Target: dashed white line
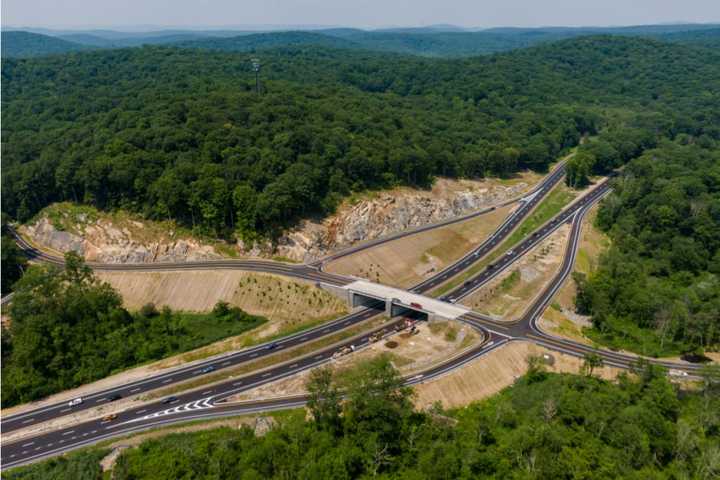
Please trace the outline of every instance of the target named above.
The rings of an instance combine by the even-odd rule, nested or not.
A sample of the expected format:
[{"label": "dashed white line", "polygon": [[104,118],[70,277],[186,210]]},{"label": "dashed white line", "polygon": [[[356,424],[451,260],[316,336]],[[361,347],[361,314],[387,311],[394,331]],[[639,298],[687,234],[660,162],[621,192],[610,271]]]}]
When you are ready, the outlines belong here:
[{"label": "dashed white line", "polygon": [[20,423],[25,424],[32,422],[33,420],[34,422],[34,418],[31,418],[26,420]]},{"label": "dashed white line", "polygon": [[141,388],[137,388],[130,390],[130,393],[133,393],[141,390]]},{"label": "dashed white line", "polygon": [[172,380],[172,378],[168,379],[167,379],[161,382],[161,383],[165,384],[171,382]]},{"label": "dashed white line", "polygon": [[71,434],[75,431],[73,430],[69,430],[71,431],[68,431],[62,434],[63,436]]},{"label": "dashed white line", "polygon": [[22,447],[28,447],[34,444],[34,440],[33,442],[30,442],[22,445]]},{"label": "dashed white line", "polygon": [[144,409],[139,411],[135,414],[141,414],[147,411],[148,410]]},{"label": "dashed white line", "polygon": [[98,403],[102,401],[106,400],[106,397],[105,397],[98,399],[94,402],[97,403]]},{"label": "dashed white line", "polygon": [[211,390],[207,390],[209,391],[202,392],[201,395],[205,395],[210,393],[213,391]]}]

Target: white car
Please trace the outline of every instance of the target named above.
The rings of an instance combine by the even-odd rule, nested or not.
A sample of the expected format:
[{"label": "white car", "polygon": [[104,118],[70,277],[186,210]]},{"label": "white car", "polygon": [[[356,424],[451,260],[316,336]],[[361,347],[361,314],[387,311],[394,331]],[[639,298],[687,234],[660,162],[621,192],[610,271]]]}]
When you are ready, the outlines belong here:
[{"label": "white car", "polygon": [[83,399],[80,397],[78,397],[68,402],[68,406],[71,407],[73,407],[79,405],[83,403]]}]

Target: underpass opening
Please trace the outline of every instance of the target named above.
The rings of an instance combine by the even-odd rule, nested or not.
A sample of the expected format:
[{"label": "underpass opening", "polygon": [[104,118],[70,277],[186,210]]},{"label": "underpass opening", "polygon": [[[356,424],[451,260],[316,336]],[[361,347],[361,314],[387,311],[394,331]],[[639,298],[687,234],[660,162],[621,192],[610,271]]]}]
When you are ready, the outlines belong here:
[{"label": "underpass opening", "polygon": [[397,317],[401,317],[412,320],[420,320],[429,321],[429,314],[421,310],[417,310],[413,308],[408,307],[404,305],[399,305],[393,302],[391,305],[390,317],[393,318]]},{"label": "underpass opening", "polygon": [[385,310],[385,300],[381,299],[355,292],[351,292],[351,304],[352,308],[361,307],[369,308],[379,310]]}]

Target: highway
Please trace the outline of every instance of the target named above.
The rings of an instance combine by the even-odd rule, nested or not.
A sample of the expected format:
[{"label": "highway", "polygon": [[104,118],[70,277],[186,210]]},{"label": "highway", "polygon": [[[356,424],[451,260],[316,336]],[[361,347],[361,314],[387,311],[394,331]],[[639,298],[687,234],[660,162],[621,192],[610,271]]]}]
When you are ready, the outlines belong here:
[{"label": "highway", "polygon": [[[71,408],[64,402],[4,418],[0,427],[6,432],[24,428],[85,409],[99,406],[110,401],[109,395],[135,396],[160,387],[165,387],[197,376],[204,367],[227,368],[271,354],[282,348],[290,348],[329,335],[375,316],[382,311],[377,309],[364,309],[313,329],[276,341],[277,346],[271,350],[264,344],[251,349],[233,353],[224,358],[216,358],[119,387],[103,390],[84,397],[84,403]],[[494,248],[495,244],[507,237],[541,200],[564,177],[564,166],[560,165],[547,176],[528,196],[521,200],[521,206],[513,212],[492,236],[471,252],[447,268],[412,290],[419,293],[426,291],[472,265]],[[260,271],[271,271],[277,274],[279,268],[285,274],[315,281],[321,281],[341,285],[348,282],[339,276],[331,275],[332,283],[324,277],[318,278],[316,274],[329,275],[319,269],[303,265],[289,265],[263,261],[231,261],[186,262],[175,264],[88,264],[95,270],[140,270],[147,271],[210,268],[256,268]],[[18,244],[36,259],[62,265],[62,260],[38,250],[26,242],[19,235],[15,235]],[[3,446],[3,459],[11,460],[15,464],[23,461],[27,454],[15,452],[15,457],[6,456],[5,452],[21,444]],[[154,404],[144,410],[155,411],[162,408],[162,404]],[[186,404],[209,399],[187,399]],[[271,375],[266,377],[269,382],[277,378]],[[411,232],[407,235],[419,233]]]},{"label": "highway", "polygon": [[[1,459],[5,468],[53,455],[123,433],[142,430],[164,424],[201,418],[212,418],[249,412],[302,405],[306,399],[297,397],[229,405],[222,401],[229,396],[247,389],[282,378],[331,360],[332,355],[342,347],[351,344],[358,348],[365,346],[377,329],[342,343],[240,378],[202,389],[177,395],[177,399],[168,405],[159,401],[122,412],[117,419],[108,422],[98,419],[3,446]],[[581,357],[590,352],[599,354],[606,365],[629,368],[637,361],[637,357],[601,350],[567,340],[555,338],[542,332],[535,323],[571,271],[580,237],[582,219],[591,206],[610,190],[609,181],[604,181],[591,192],[579,199],[538,229],[492,265],[441,298],[456,301],[470,294],[510,265],[564,223],[572,223],[570,239],[560,272],[538,296],[522,317],[512,322],[500,322],[472,312],[460,319],[484,333],[485,341],[480,345],[427,371],[407,379],[409,384],[425,381],[450,371],[514,339],[530,340],[553,350]],[[513,220],[513,216],[526,217],[531,208],[522,209],[536,198],[531,197],[484,243],[454,264],[413,289],[419,293],[429,290],[472,265],[509,235],[519,220]],[[366,319],[378,314],[378,310],[366,309],[317,328],[277,341],[302,343],[329,333],[322,330],[333,324],[339,330],[351,325],[349,318],[359,315]],[[230,354],[235,364],[254,358],[277,351],[262,344],[254,349]],[[692,372],[700,367],[690,364],[659,361],[655,363]],[[186,378],[199,375],[202,364],[185,369]],[[145,380],[149,382],[166,381],[158,377]],[[166,385],[180,381],[174,377]],[[10,420],[17,421],[19,416],[13,416]],[[57,416],[55,411],[49,418]],[[464,268],[454,268],[464,264]]]},{"label": "highway", "polygon": [[[277,349],[267,350],[267,343],[250,349],[232,353],[226,357],[209,359],[198,364],[171,371],[118,387],[105,389],[84,397],[84,403],[71,408],[64,402],[59,403],[3,418],[0,427],[4,433],[27,427],[86,409],[101,406],[113,395],[137,396],[160,387],[164,387],[193,378],[203,368],[212,367],[218,370],[231,367],[272,354],[278,349],[287,349],[333,334],[383,313],[382,309],[371,309],[362,310],[317,327],[276,341]],[[339,285],[347,284],[354,280],[326,273],[306,265],[292,265],[269,261],[227,260],[221,261],[188,262],[164,264],[112,264],[88,263],[94,270],[145,271],[228,268],[268,272]],[[532,210],[541,200],[564,177],[564,164],[551,172],[533,191],[493,234],[475,249],[445,269],[413,288],[414,292],[423,293],[474,264],[494,248],[496,244],[508,236],[512,231]],[[64,260],[36,249],[16,233],[12,231],[17,242],[31,257],[45,262],[62,265]]]}]

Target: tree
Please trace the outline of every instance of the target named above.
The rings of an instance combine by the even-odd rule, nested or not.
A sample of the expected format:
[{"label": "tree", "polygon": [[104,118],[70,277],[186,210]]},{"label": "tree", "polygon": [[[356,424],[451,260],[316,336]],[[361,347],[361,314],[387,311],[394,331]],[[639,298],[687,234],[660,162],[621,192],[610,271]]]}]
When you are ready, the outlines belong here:
[{"label": "tree", "polygon": [[308,407],[312,414],[316,424],[320,429],[324,429],[334,434],[339,432],[341,417],[340,393],[333,380],[332,370],[329,368],[319,368],[311,371],[306,387],[309,394]]},{"label": "tree", "polygon": [[602,357],[595,352],[585,354],[582,367],[581,369],[584,375],[588,376],[592,376],[595,369],[603,366]]},{"label": "tree", "polygon": [[27,267],[27,259],[22,251],[12,238],[2,235],[2,250],[1,254],[2,258],[2,293],[5,294],[10,292],[13,284],[21,277],[23,272]]}]

